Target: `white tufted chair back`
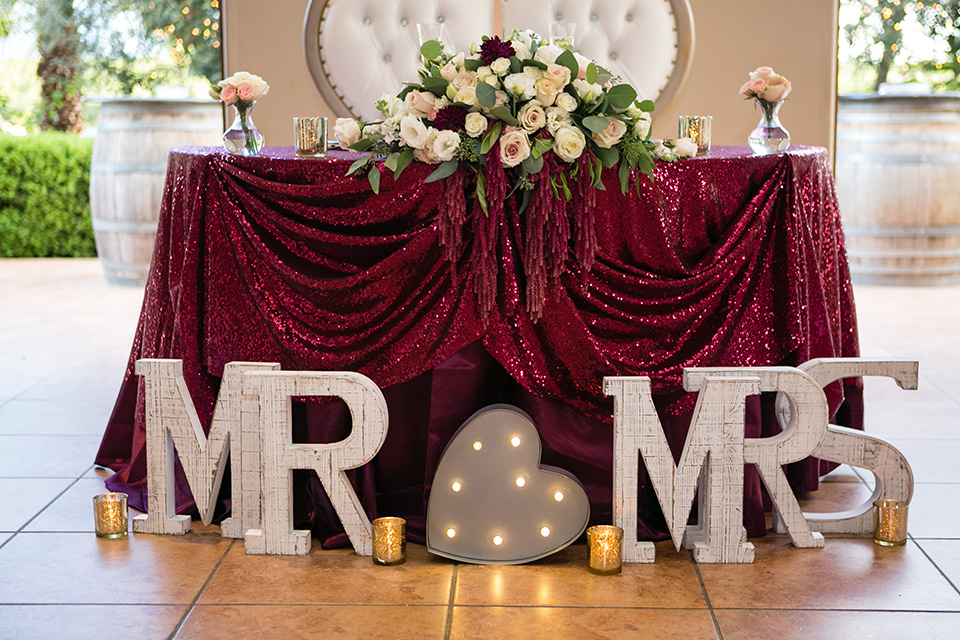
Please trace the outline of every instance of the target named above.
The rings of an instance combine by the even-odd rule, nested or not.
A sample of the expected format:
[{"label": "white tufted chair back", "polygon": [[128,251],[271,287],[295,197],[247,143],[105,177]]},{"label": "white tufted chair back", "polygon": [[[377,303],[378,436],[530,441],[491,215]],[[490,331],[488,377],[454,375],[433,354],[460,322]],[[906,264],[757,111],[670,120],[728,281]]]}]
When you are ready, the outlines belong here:
[{"label": "white tufted chair back", "polygon": [[416,23],[444,23],[451,50],[464,51],[482,36],[502,31],[508,36],[514,28],[531,28],[546,37],[550,22],[576,22],[576,49],[614,72],[636,88],[641,97],[656,100],[658,110],[664,108],[682,84],[692,58],[694,35],[692,14],[687,0],[311,0],[304,20],[304,47],[307,66],[321,96],[337,115],[372,120],[380,118],[374,105],[383,93],[397,94],[405,82],[415,81],[420,60]]},{"label": "white tufted chair back", "polygon": [[547,38],[549,24],[553,22],[576,23],[575,49],[613,72],[635,88],[641,98],[656,101],[658,110],[664,108],[679,88],[692,57],[693,41],[693,20],[688,0],[503,0],[503,28],[507,35],[515,28],[530,28]]},{"label": "white tufted chair back", "polygon": [[444,23],[448,50],[455,51],[465,50],[475,41],[494,30],[494,0],[312,0],[307,11],[304,28],[305,51],[308,67],[322,97],[337,115],[372,120],[381,118],[373,105],[384,93],[397,94],[405,82],[417,81],[416,71],[420,64],[418,33],[416,27],[418,23]]}]

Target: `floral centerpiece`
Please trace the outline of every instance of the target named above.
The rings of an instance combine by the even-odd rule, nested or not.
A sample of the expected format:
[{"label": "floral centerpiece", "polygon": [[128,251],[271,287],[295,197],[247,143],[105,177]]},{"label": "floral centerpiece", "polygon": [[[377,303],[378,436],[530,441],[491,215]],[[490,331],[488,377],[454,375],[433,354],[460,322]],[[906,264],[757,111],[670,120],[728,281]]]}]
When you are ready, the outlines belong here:
[{"label": "floral centerpiece", "polygon": [[[424,62],[416,82],[408,83],[396,97],[385,95],[375,104],[384,120],[368,123],[342,117],[335,122],[334,134],[342,148],[371,153],[355,161],[347,173],[365,172],[374,191],[379,192],[381,169],[374,156],[386,156],[383,165],[397,177],[414,161],[438,166],[424,182],[442,181],[440,232],[449,259],[455,262],[461,253],[465,226],[472,224],[476,273],[481,307],[488,311],[494,304],[497,261],[490,251],[508,194],[508,181],[520,196],[517,214],[525,214],[524,263],[527,279],[527,306],[537,318],[549,285],[563,272],[570,236],[580,269],[589,270],[595,250],[592,219],[596,190],[604,190],[603,168],[616,168],[621,191],[626,195],[632,182],[639,194],[641,173],[653,178],[654,163],[650,153],[659,148],[662,160],[678,159],[673,146],[650,140],[652,101],[639,99],[636,90],[593,61],[568,48],[546,43],[534,31],[514,31],[510,38],[485,37],[467,53],[446,54],[438,41],[426,41],[420,51]],[[477,214],[468,217],[466,193]]]},{"label": "floral centerpiece", "polygon": [[269,92],[269,86],[261,77],[245,72],[239,72],[211,87],[209,91],[210,96],[234,107],[236,112],[234,123],[223,135],[224,148],[233,155],[257,155],[264,145],[264,138],[252,121],[252,110],[257,101]]},{"label": "floral centerpiece", "polygon": [[753,131],[747,141],[756,153],[764,155],[782,152],[789,146],[790,139],[789,134],[779,123],[779,109],[792,90],[792,83],[783,76],[776,73],[771,67],[761,66],[749,74],[750,79],[740,87],[740,94],[746,98],[754,100],[763,112],[760,124]]}]

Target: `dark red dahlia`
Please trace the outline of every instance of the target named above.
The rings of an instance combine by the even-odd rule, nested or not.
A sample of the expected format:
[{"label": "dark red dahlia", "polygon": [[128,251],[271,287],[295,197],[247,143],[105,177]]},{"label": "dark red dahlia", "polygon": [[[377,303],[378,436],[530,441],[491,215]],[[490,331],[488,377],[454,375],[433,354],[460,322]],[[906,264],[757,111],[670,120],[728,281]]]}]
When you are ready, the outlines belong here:
[{"label": "dark red dahlia", "polygon": [[457,131],[464,130],[467,111],[461,107],[450,105],[438,111],[432,123],[435,128],[439,130],[448,130]]},{"label": "dark red dahlia", "polygon": [[479,51],[483,64],[488,66],[496,60],[500,58],[509,58],[515,56],[515,51],[509,41],[505,42],[500,39],[498,35],[486,40],[481,46]]}]

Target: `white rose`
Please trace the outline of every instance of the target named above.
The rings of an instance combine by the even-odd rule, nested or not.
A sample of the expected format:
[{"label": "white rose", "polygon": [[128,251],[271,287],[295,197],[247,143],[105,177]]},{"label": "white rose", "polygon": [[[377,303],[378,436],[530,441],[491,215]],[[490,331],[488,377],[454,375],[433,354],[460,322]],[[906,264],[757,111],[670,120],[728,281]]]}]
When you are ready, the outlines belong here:
[{"label": "white rose", "polygon": [[500,138],[500,158],[503,165],[507,167],[514,167],[530,156],[531,149],[527,133],[521,130],[515,129],[503,134]]},{"label": "white rose", "polygon": [[465,59],[465,55],[463,52],[459,52],[451,59],[450,63],[452,64],[459,70],[463,68]]},{"label": "white rose", "polygon": [[678,156],[669,148],[664,145],[662,140],[654,140],[655,145],[651,153],[654,159],[669,162],[677,161]]},{"label": "white rose", "polygon": [[572,122],[569,113],[565,110],[558,107],[549,107],[545,110],[546,118],[546,127],[551,135],[555,135],[559,128],[566,125],[569,126]]},{"label": "white rose", "polygon": [[583,102],[589,104],[599,97],[602,93],[602,89],[601,85],[594,83],[592,84],[582,79],[575,79],[572,83],[575,90]]},{"label": "white rose", "polygon": [[460,141],[460,137],[458,133],[448,130],[440,131],[437,136],[433,146],[434,152],[441,162],[450,161],[459,147]]},{"label": "white rose", "polygon": [[428,133],[427,128],[417,116],[410,114],[402,118],[400,122],[400,137],[403,143],[407,146],[416,149],[422,149],[426,143],[428,138]]},{"label": "white rose", "polygon": [[638,118],[634,124],[634,132],[640,139],[646,139],[650,133],[651,127],[651,122],[648,116],[647,118]]},{"label": "white rose", "polygon": [[492,72],[498,76],[503,76],[509,71],[510,67],[510,63],[509,59],[505,58],[499,58],[493,61],[490,66]]},{"label": "white rose", "polygon": [[532,66],[526,66],[522,69],[524,73],[529,76],[535,81],[541,78],[545,74],[539,68]]},{"label": "white rose", "polygon": [[476,93],[476,88],[468,86],[457,91],[454,97],[454,102],[462,103],[472,107],[477,106]]},{"label": "white rose", "polygon": [[578,104],[576,98],[568,93],[562,92],[557,96],[555,104],[558,107],[568,112],[572,112],[576,110]]},{"label": "white rose", "polygon": [[494,74],[489,66],[481,66],[476,72],[479,81],[488,84],[496,89],[500,87],[500,82],[498,76]]},{"label": "white rose", "polygon": [[334,131],[334,135],[341,149],[346,149],[357,142],[361,135],[359,124],[353,118],[337,118],[335,122]]},{"label": "white rose", "polygon": [[606,127],[602,130],[592,134],[592,138],[599,147],[608,149],[617,144],[626,132],[626,124],[620,119],[610,116],[606,116],[608,123]]},{"label": "white rose", "polygon": [[511,40],[512,46],[515,52],[515,56],[521,61],[525,60],[530,59],[531,54],[529,45],[522,42],[518,40]]},{"label": "white rose", "polygon": [[698,150],[698,146],[692,139],[685,137],[677,139],[674,149],[674,152],[677,157],[686,158],[691,158],[697,155]]},{"label": "white rose", "polygon": [[439,164],[440,160],[434,150],[435,143],[440,132],[431,126],[426,132],[426,134],[423,146],[414,150],[414,156],[416,160],[428,164]]},{"label": "white rose", "polygon": [[542,128],[546,125],[546,114],[538,101],[532,100],[524,105],[520,110],[517,116],[521,126],[527,133],[531,134]]},{"label": "white rose", "polygon": [[775,74],[766,79],[766,89],[758,95],[758,98],[771,102],[776,102],[786,98],[792,90],[791,82],[782,76]]},{"label": "white rose", "polygon": [[465,131],[470,137],[477,138],[486,132],[488,124],[487,118],[480,113],[476,112],[469,112],[466,117],[465,124]]},{"label": "white rose", "polygon": [[525,100],[530,100],[536,96],[535,81],[524,73],[508,75],[504,80],[504,88],[516,98],[521,98]]},{"label": "white rose", "polygon": [[442,67],[441,66],[440,73],[441,77],[449,83],[457,76],[458,70],[456,66],[452,63],[448,63]]},{"label": "white rose", "polygon": [[557,58],[563,51],[559,46],[553,45],[546,45],[539,48],[534,56],[534,59],[545,64],[554,64]]},{"label": "white rose", "polygon": [[534,85],[537,100],[545,106],[552,106],[556,100],[562,89],[562,85],[554,79],[544,76],[537,80]]},{"label": "white rose", "polygon": [[563,160],[569,163],[580,157],[586,146],[586,140],[585,136],[581,130],[574,126],[561,126],[554,135],[554,142],[553,151]]}]

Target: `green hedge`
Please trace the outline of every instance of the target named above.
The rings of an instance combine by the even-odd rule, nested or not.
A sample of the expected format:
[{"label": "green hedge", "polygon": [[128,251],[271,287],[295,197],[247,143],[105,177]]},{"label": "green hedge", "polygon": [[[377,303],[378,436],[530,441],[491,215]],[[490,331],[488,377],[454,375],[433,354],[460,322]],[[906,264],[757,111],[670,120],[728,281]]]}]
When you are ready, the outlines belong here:
[{"label": "green hedge", "polygon": [[75,135],[52,132],[19,137],[0,133],[0,257],[95,257],[96,253],[90,213],[89,186],[92,140]]}]

